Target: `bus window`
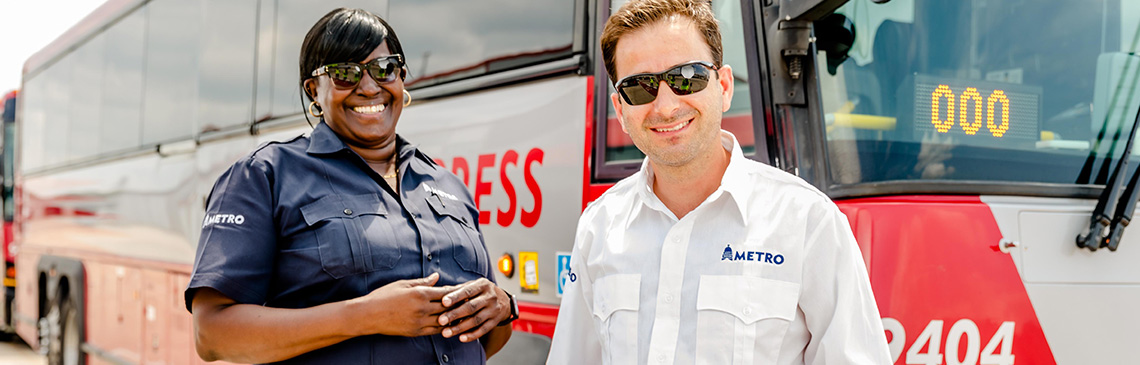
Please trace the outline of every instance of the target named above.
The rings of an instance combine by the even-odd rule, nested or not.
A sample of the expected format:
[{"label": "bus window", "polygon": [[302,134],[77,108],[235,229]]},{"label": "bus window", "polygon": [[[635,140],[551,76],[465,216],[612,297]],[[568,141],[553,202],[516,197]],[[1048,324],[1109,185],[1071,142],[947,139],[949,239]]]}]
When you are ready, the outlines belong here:
[{"label": "bus window", "polygon": [[[753,125],[752,109],[745,48],[743,20],[739,1],[714,0],[712,3],[716,17],[719,22],[722,37],[723,55],[723,63],[732,66],[734,77],[734,93],[729,111],[725,112],[722,121],[722,128],[734,134],[740,143],[745,155],[753,155],[756,149]],[[645,157],[636,147],[628,135],[622,131],[618,117],[609,98],[605,98],[607,109],[606,128],[600,128],[599,133],[605,133],[604,164],[625,164],[638,162]],[[618,0],[611,3],[611,13],[626,2]],[[608,94],[614,93],[613,80],[604,80],[609,85]]]},{"label": "bus window", "polygon": [[568,56],[572,52],[575,2],[562,0],[508,0],[484,1],[452,0],[446,1],[392,0],[388,20],[397,31],[407,56],[410,75],[405,85],[411,90],[540,63]]},{"label": "bus window", "polygon": [[72,63],[71,81],[69,85],[71,95],[70,116],[66,125],[67,135],[65,148],[66,154],[65,162],[70,162],[93,157],[98,154],[100,140],[92,137],[99,135],[100,113],[103,88],[106,37],[101,33],[80,46],[73,54],[76,59]]},{"label": "bus window", "polygon": [[45,104],[41,104],[45,117],[42,125],[43,133],[38,141],[44,146],[44,166],[59,166],[66,162],[68,137],[70,131],[66,130],[71,116],[70,111],[72,104],[70,100],[72,95],[71,90],[72,75],[75,53],[70,53],[49,67],[39,76],[45,80],[43,92],[45,99],[41,100]]},{"label": "bus window", "polygon": [[201,0],[160,0],[147,3],[147,29],[145,81],[145,96],[143,108],[142,142],[146,145],[185,139],[194,135],[197,130],[195,114],[198,102],[197,84],[199,71],[199,37],[201,22]]},{"label": "bus window", "polygon": [[[831,181],[838,185],[905,180],[953,180],[1079,184],[1103,184],[1107,177],[1105,163],[1119,158],[1140,101],[1137,84],[1140,56],[1136,58],[1140,3],[1119,0],[1047,1],[956,1],[946,2],[899,0],[879,5],[867,0],[853,0],[836,11],[854,23],[856,39],[844,62],[831,70],[818,61]],[[816,34],[823,40],[830,35]]]},{"label": "bus window", "polygon": [[143,77],[143,68],[146,21],[144,11],[136,11],[115,23],[104,32],[106,45],[105,74],[103,81],[102,104],[100,110],[99,153],[103,154],[135,149],[141,145],[141,112]]},{"label": "bus window", "polygon": [[248,21],[257,17],[257,3],[253,1],[206,0],[204,10],[204,24],[210,24],[202,32],[199,72],[197,118],[200,132],[216,131],[246,123],[252,119],[254,84],[254,58],[256,50],[256,24]]}]

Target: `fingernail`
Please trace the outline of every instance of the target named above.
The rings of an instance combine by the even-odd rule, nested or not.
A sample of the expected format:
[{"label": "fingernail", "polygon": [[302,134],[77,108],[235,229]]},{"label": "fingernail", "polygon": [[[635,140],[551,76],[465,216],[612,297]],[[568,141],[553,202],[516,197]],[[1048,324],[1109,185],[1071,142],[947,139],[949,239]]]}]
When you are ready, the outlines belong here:
[{"label": "fingernail", "polygon": [[467,342],[467,340],[468,336],[464,335],[462,336],[460,336],[461,343],[462,342]]},{"label": "fingernail", "polygon": [[439,319],[440,324],[443,325],[450,322],[446,316],[441,316]]},{"label": "fingernail", "polygon": [[450,329],[445,329],[443,332],[443,336],[448,338],[451,337],[452,334]]},{"label": "fingernail", "polygon": [[452,299],[444,297],[442,301],[443,305],[448,306],[448,308],[451,304],[451,300]]}]

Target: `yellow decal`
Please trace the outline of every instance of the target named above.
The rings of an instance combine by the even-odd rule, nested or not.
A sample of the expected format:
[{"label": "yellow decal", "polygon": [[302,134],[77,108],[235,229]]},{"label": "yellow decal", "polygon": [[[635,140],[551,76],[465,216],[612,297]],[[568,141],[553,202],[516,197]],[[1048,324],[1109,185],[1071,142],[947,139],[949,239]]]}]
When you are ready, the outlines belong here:
[{"label": "yellow decal", "polygon": [[538,252],[519,252],[519,260],[521,263],[521,273],[520,277],[521,291],[529,293],[537,293],[539,289],[538,262]]}]

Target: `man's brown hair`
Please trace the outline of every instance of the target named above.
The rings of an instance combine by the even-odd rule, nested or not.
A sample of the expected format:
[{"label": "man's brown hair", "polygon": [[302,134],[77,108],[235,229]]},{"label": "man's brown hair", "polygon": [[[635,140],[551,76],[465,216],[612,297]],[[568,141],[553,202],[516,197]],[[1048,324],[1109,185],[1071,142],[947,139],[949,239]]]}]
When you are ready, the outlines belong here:
[{"label": "man's brown hair", "polygon": [[688,17],[694,24],[703,37],[710,49],[714,65],[718,68],[722,66],[723,50],[719,26],[713,13],[710,0],[632,0],[622,6],[609,18],[601,35],[601,45],[604,63],[612,83],[617,81],[615,53],[617,44],[621,36],[676,14]]}]

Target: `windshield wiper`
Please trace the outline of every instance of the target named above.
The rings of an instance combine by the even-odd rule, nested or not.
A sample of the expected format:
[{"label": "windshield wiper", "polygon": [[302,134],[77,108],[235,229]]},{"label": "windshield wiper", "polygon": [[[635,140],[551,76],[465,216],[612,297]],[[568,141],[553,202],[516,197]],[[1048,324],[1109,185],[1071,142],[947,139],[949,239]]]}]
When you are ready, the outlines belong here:
[{"label": "windshield wiper", "polygon": [[[1079,234],[1076,238],[1076,245],[1080,248],[1087,248],[1091,251],[1106,247],[1111,251],[1116,251],[1125,228],[1130,223],[1139,195],[1136,194],[1137,184],[1140,180],[1140,168],[1134,173],[1122,195],[1121,188],[1123,180],[1122,175],[1126,173],[1140,121],[1140,109],[1137,114],[1124,148],[1121,160],[1113,171],[1100,197],[1090,219],[1090,224],[1088,232],[1084,234]],[[1107,216],[1107,211],[1114,211],[1113,216]]]}]

